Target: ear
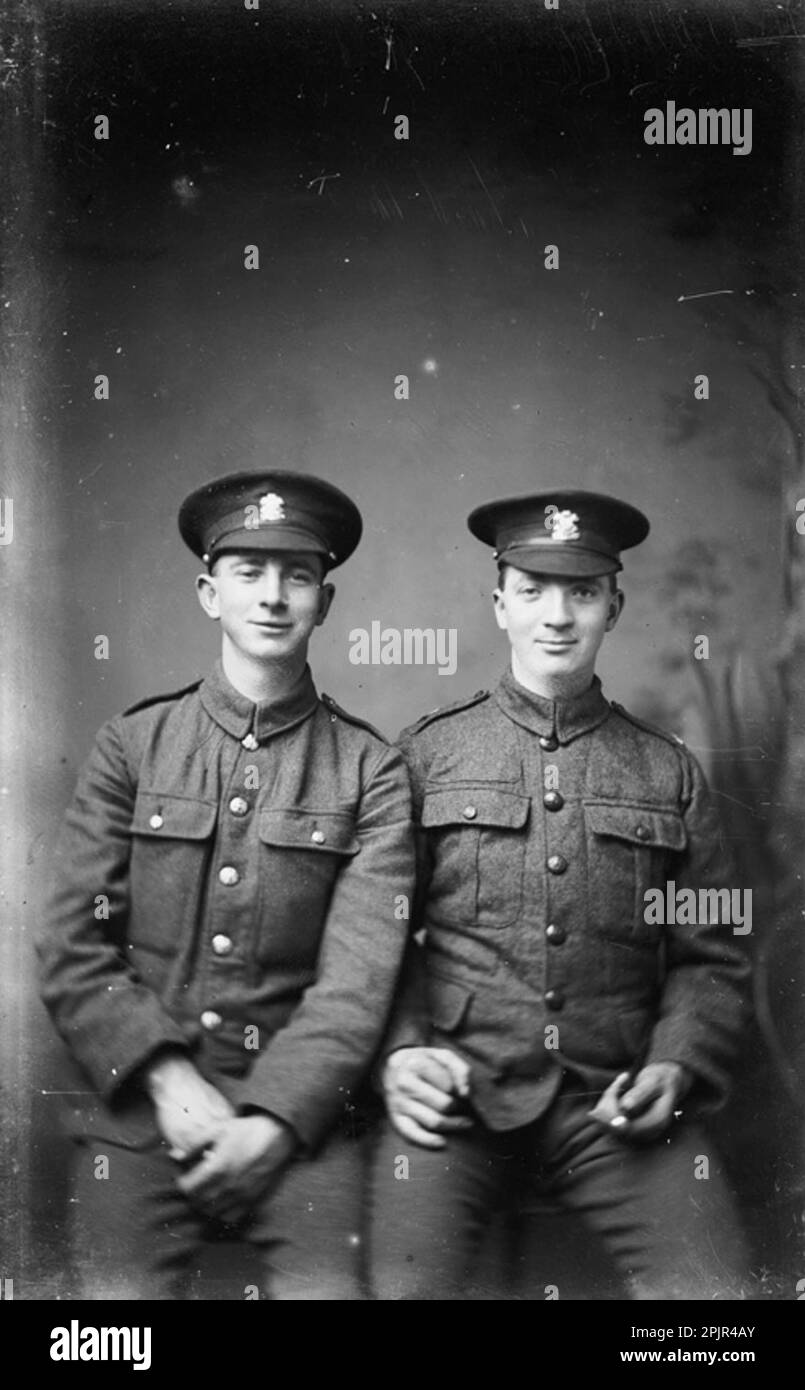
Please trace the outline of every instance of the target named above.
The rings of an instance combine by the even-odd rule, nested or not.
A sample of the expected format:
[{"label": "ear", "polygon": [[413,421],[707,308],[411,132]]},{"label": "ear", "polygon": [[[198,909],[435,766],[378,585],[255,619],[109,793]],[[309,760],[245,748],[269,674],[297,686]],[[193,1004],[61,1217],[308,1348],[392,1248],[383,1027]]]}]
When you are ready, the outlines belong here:
[{"label": "ear", "polygon": [[625,594],[618,589],[611,595],[605,631],[610,631],[614,628],[619,618],[625,603]]},{"label": "ear", "polygon": [[335,588],[333,584],[328,582],[320,585],[318,613],[316,620],[316,627],[322,625],[331,607],[335,594]]},{"label": "ear", "polygon": [[498,626],[502,630],[507,630],[507,618],[505,608],[505,603],[502,590],[496,587],[492,595],[496,621]]},{"label": "ear", "polygon": [[220,617],[218,594],[216,581],[214,577],[206,573],[202,573],[197,576],[195,583],[196,592],[202,609],[212,620],[217,621]]}]

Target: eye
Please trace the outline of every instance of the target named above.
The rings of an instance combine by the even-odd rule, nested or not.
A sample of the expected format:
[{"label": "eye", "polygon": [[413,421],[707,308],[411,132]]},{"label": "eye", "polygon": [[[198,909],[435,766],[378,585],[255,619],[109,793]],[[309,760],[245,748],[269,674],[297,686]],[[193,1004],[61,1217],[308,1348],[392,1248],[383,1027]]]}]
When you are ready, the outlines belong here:
[{"label": "eye", "polygon": [[584,599],[590,599],[595,597],[597,591],[592,587],[585,585],[580,585],[575,587],[574,592],[575,595]]}]

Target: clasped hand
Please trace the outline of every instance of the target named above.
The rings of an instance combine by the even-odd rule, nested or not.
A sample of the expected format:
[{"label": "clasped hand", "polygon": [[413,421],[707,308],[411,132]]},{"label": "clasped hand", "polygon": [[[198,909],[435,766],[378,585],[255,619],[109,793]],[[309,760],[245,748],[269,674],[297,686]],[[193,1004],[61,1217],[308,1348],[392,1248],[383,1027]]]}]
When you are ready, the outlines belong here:
[{"label": "clasped hand", "polygon": [[643,1067],[633,1079],[628,1072],[620,1073],[601,1096],[591,1112],[591,1117],[621,1138],[647,1141],[656,1138],[666,1130],[673,1117],[674,1111],[689,1088],[693,1079],[683,1066],[674,1062],[656,1062]]},{"label": "clasped hand", "polygon": [[462,1102],[468,1098],[470,1086],[470,1066],[450,1049],[430,1047],[408,1047],[391,1053],[383,1071],[383,1084],[387,1108],[392,1124],[403,1137],[424,1147],[436,1149],[445,1147],[444,1134],[470,1128],[473,1122],[469,1116],[456,1113]]},{"label": "clasped hand", "polygon": [[173,1056],[159,1060],[146,1074],[146,1086],[154,1103],[158,1128],[169,1147],[169,1154],[185,1168],[176,1181],[181,1191],[208,1215],[232,1223],[243,1218],[279,1173],[296,1148],[296,1139],[290,1128],[266,1112],[237,1116],[231,1103],[212,1084],[206,1081],[187,1058]]}]

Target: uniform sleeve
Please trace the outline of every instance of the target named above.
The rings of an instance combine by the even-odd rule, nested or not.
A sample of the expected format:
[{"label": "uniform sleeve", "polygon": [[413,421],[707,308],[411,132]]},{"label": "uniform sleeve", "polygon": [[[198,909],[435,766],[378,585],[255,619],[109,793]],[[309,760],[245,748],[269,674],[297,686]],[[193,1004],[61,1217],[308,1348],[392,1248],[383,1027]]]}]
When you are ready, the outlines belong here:
[{"label": "uniform sleeve", "polygon": [[697,895],[696,919],[704,915],[709,919],[688,925],[677,923],[666,925],[666,974],[660,1000],[659,1018],[654,1028],[646,1062],[674,1061],[689,1069],[696,1079],[695,1098],[711,1106],[721,1102],[727,1091],[730,1075],[750,1013],[748,994],[750,967],[742,936],[735,936],[730,912],[725,912],[722,900],[712,899],[720,905],[708,914],[698,912],[699,889],[732,890],[741,887],[726,847],[720,821],[702,770],[695,759],[688,753],[689,795],[684,811],[688,844],[680,863],[674,866],[676,890],[693,889]]},{"label": "uniform sleeve", "polygon": [[107,1101],[153,1053],[165,1046],[186,1047],[184,1035],[149,988],[142,984],[124,956],[129,907],[130,827],[135,793],[126,764],[117,719],[101,728],[66,814],[52,862],[53,883],[36,937],[43,999],[63,1040]]},{"label": "uniform sleeve", "polygon": [[411,740],[401,737],[400,747],[407,764],[411,781],[416,860],[416,881],[409,935],[398,987],[387,1028],[379,1052],[379,1064],[393,1052],[403,1048],[428,1045],[430,1037],[430,1024],[427,1003],[425,957],[424,946],[417,936],[423,924],[431,874],[430,854],[426,836],[421,826],[421,817],[423,773],[416,756],[415,748]]},{"label": "uniform sleeve", "polygon": [[414,883],[414,849],[411,825],[409,780],[404,762],[397,750],[384,748],[363,790],[355,824],[360,849],[340,873],[333,892],[324,929],[316,977],[287,1024],[274,1035],[244,1081],[236,1087],[240,1106],[266,1110],[291,1126],[306,1145],[313,1147],[323,1138],[370,1067],[383,1034],[407,940]]}]

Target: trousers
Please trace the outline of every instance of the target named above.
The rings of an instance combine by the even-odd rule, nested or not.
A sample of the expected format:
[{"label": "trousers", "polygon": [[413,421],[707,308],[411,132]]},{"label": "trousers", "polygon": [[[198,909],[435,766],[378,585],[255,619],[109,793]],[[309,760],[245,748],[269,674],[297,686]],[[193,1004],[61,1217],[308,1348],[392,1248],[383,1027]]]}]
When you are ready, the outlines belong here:
[{"label": "trousers", "polygon": [[[475,1128],[448,1136],[444,1150],[429,1150],[405,1141],[387,1122],[377,1140],[372,1165],[368,1259],[374,1297],[383,1300],[456,1300],[486,1296],[476,1259],[483,1231],[494,1211],[524,1212],[535,1197],[552,1200],[581,1217],[591,1239],[601,1242],[629,1297],[634,1300],[739,1299],[751,1297],[748,1263],[734,1205],[719,1157],[700,1123],[680,1121],[652,1143],[626,1142],[588,1118],[593,1097],[567,1083],[546,1113],[535,1122],[515,1130],[494,1133],[476,1119]],[[558,1252],[540,1253],[540,1266],[550,1274],[552,1257],[558,1267],[550,1296],[543,1280],[526,1297],[562,1297]]]},{"label": "trousers", "polygon": [[80,1282],[80,1299],[180,1300],[193,1297],[193,1280],[204,1245],[224,1239],[239,1242],[233,1281],[237,1297],[285,1300],[361,1301],[366,1298],[360,1233],[365,1197],[365,1153],[363,1139],[334,1133],[315,1155],[295,1157],[245,1220],[234,1227],[214,1221],[195,1208],[176,1186],[177,1169],[162,1142],[137,1152],[94,1139],[77,1144],[71,1208],[73,1255]]}]

